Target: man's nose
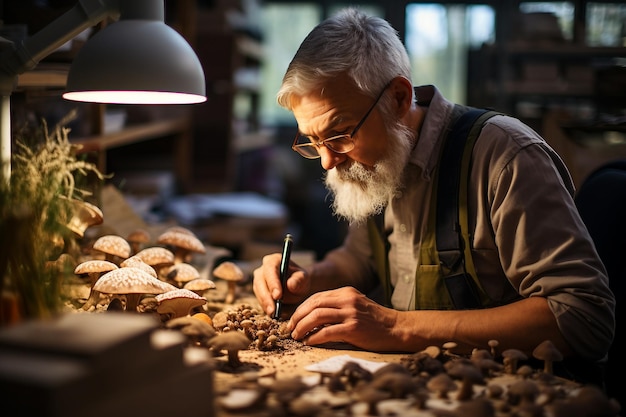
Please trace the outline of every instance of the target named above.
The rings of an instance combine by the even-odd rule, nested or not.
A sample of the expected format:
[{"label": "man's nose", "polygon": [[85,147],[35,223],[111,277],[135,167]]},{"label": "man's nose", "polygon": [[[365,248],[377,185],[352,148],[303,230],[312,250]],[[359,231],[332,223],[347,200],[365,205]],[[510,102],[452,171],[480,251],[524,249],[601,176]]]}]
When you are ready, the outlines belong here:
[{"label": "man's nose", "polygon": [[320,156],[322,166],[325,170],[329,170],[335,167],[341,163],[347,158],[346,154],[341,154],[334,152],[325,146],[320,146],[318,149]]}]

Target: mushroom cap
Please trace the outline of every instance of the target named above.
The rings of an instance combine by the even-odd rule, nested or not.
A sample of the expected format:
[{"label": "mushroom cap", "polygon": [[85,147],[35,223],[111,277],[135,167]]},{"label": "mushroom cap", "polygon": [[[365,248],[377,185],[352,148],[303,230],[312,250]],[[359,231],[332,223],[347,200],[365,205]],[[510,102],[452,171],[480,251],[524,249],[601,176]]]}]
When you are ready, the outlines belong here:
[{"label": "mushroom cap", "polygon": [[534,358],[541,360],[548,361],[560,361],[564,358],[562,354],[550,340],[546,340],[536,346],[532,353]]},{"label": "mushroom cap", "polygon": [[197,338],[201,338],[208,340],[216,336],[217,333],[213,326],[206,322],[192,317],[187,317],[183,316],[183,317],[174,318],[167,321],[165,325],[170,329],[177,329],[187,336]]},{"label": "mushroom cap", "polygon": [[120,263],[120,267],[133,267],[141,269],[156,278],[158,278],[158,275],[154,268],[146,263],[140,258],[136,256],[132,256],[126,259]]},{"label": "mushroom cap", "polygon": [[184,249],[192,252],[205,253],[206,250],[204,244],[193,234],[183,232],[176,230],[168,229],[157,238],[157,243]]},{"label": "mushroom cap", "polygon": [[93,273],[104,272],[108,272],[119,268],[117,265],[111,262],[104,260],[88,260],[83,262],[75,267],[74,272],[77,275]]},{"label": "mushroom cap", "polygon": [[183,288],[192,291],[204,291],[216,288],[216,284],[212,281],[207,279],[202,278],[198,278],[185,283]]},{"label": "mushroom cap", "polygon": [[92,247],[95,250],[97,250],[106,254],[114,255],[125,259],[129,257],[131,253],[130,245],[125,239],[120,236],[116,235],[105,235],[98,238],[94,243]]},{"label": "mushroom cap", "polygon": [[181,262],[176,264],[175,264],[166,269],[165,276],[170,280],[175,281],[179,283],[183,283],[191,281],[200,278],[200,273],[195,267],[187,263]]},{"label": "mushroom cap", "polygon": [[130,294],[134,293],[143,294],[159,294],[176,289],[173,285],[162,281],[152,276],[141,269],[133,267],[123,267],[106,273],[99,278],[94,285],[94,290],[104,293],[111,294]]},{"label": "mushroom cap", "polygon": [[430,378],[427,383],[427,389],[437,392],[447,392],[455,390],[457,387],[455,383],[451,377],[447,373],[443,372]]},{"label": "mushroom cap", "polygon": [[503,358],[508,358],[512,359],[516,361],[520,360],[524,360],[528,359],[527,355],[522,351],[514,348],[510,348],[503,351],[501,354]]},{"label": "mushroom cap", "polygon": [[193,308],[206,304],[206,299],[189,290],[183,289],[176,289],[159,294],[155,297],[158,303],[157,312],[163,314],[172,313],[174,318],[187,316]]},{"label": "mushroom cap", "polygon": [[73,207],[73,214],[67,225],[68,228],[82,238],[85,231],[88,227],[100,224],[103,222],[103,212],[96,206],[87,202],[74,199],[68,199]]},{"label": "mushroom cap", "polygon": [[232,351],[247,350],[251,342],[249,338],[242,332],[237,330],[231,331],[220,333],[213,338],[210,343],[212,348],[217,351],[225,350],[228,351]]},{"label": "mushroom cap", "polygon": [[234,263],[229,261],[226,261],[219,264],[212,272],[213,276],[227,281],[236,282],[241,282],[244,278],[244,274],[240,267]]},{"label": "mushroom cap", "polygon": [[168,228],[167,228],[166,232],[170,232],[168,231],[174,232],[183,233],[191,235],[196,236],[194,232],[191,230],[185,227],[181,226],[177,225],[179,226],[172,226]]},{"label": "mushroom cap", "polygon": [[167,249],[162,247],[155,246],[143,249],[135,255],[150,266],[159,265],[174,264],[174,253]]}]

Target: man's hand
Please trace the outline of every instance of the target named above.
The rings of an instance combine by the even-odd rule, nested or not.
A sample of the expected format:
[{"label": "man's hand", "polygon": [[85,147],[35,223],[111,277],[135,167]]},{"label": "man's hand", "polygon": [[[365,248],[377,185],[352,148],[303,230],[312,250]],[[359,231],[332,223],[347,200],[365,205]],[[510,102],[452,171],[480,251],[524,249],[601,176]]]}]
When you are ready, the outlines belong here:
[{"label": "man's hand", "polygon": [[310,345],[317,345],[334,342],[345,342],[366,350],[377,351],[392,351],[398,348],[397,332],[394,332],[398,312],[384,307],[376,303],[352,287],[345,287],[337,289],[315,293],[303,302],[294,312],[289,323],[293,339],[301,340]]},{"label": "man's hand", "polygon": [[283,303],[289,305],[298,304],[302,302],[310,292],[310,279],[309,274],[295,263],[291,262],[288,267],[288,276],[285,290],[281,286],[279,271],[281,259],[281,253],[276,253],[265,256],[261,266],[254,271],[253,276],[253,290],[263,310],[269,315],[273,315],[275,308],[275,300],[282,299]]}]

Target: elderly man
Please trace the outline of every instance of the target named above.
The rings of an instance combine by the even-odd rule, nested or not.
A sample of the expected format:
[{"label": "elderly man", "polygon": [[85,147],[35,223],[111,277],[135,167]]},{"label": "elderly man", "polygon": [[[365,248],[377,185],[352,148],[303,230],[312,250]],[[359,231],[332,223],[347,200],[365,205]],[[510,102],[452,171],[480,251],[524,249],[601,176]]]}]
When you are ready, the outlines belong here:
[{"label": "elderly man", "polygon": [[[325,184],[332,194],[334,212],[351,223],[343,245],[329,252],[323,259],[306,269],[290,263],[285,289],[279,279],[280,254],[267,255],[254,274],[254,292],[267,314],[273,314],[277,298],[293,308],[289,323],[293,338],[315,345],[341,341],[367,350],[413,352],[449,341],[457,342],[460,350],[486,346],[489,339],[498,339],[501,349],[516,348],[529,353],[544,340],[550,339],[566,357],[577,359],[579,363],[594,363],[604,358],[614,336],[614,297],[609,288],[606,273],[573,201],[574,187],[562,160],[538,134],[518,120],[501,114],[490,118],[483,127],[472,151],[467,196],[470,254],[476,276],[470,284],[481,300],[476,308],[456,308],[442,282],[443,272],[433,247],[432,214],[443,140],[463,108],[448,101],[432,86],[414,87],[411,81],[409,59],[396,31],[383,19],[368,16],[355,9],[346,9],[316,26],[301,45],[286,72],[277,102],[293,112],[299,128],[292,148],[306,158],[318,158],[326,171]],[[376,266],[371,220],[380,215],[380,235],[385,243],[388,274],[383,277]],[[379,303],[367,295],[383,282],[389,297]]]}]

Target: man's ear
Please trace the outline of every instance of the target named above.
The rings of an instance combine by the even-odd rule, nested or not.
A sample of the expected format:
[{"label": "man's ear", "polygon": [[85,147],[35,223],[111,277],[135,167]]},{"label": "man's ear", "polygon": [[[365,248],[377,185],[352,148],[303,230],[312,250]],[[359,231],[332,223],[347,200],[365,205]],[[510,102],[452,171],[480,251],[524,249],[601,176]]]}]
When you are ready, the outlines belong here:
[{"label": "man's ear", "polygon": [[392,80],[389,88],[392,93],[393,100],[396,106],[398,117],[403,117],[409,110],[413,102],[413,87],[410,81],[406,77],[398,76]]}]

